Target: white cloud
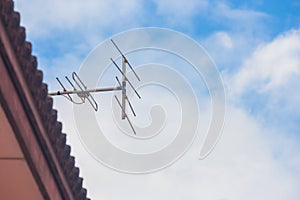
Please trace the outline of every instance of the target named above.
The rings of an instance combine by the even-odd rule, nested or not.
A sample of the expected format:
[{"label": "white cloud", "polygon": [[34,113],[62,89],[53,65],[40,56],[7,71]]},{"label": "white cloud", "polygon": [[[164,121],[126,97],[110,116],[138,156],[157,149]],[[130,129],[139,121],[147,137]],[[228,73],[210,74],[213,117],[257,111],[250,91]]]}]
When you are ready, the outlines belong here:
[{"label": "white cloud", "polygon": [[226,47],[224,48],[231,49],[233,47],[233,43],[232,39],[227,33],[223,32],[219,32],[217,33],[216,34],[216,38],[218,41],[216,42],[220,42],[221,46]]},{"label": "white cloud", "polygon": [[[235,8],[235,9],[230,7],[229,5],[224,3],[225,2],[217,2],[215,5],[215,11],[216,9],[218,15],[221,16],[225,17],[232,20],[241,21],[246,21],[250,22],[251,21],[255,21],[259,19],[267,17],[268,15],[262,12],[257,11],[253,10],[241,9]],[[234,27],[234,24],[233,25]]]},{"label": "white cloud", "polygon": [[[226,121],[223,135],[212,154],[203,160],[198,160],[199,153],[204,133],[206,129],[201,129],[200,136],[195,142],[187,153],[178,161],[174,165],[156,173],[144,175],[133,175],[120,173],[113,170],[109,169],[93,159],[82,146],[76,132],[76,125],[72,119],[72,112],[70,104],[67,107],[64,102],[58,105],[64,123],[64,131],[68,133],[68,142],[72,144],[73,149],[72,153],[76,156],[77,163],[81,170],[81,174],[84,178],[84,184],[88,189],[88,195],[93,199],[101,198],[114,200],[115,199],[175,199],[189,199],[194,200],[203,199],[214,200],[218,199],[237,200],[243,199],[248,200],[256,199],[261,200],[269,199],[276,200],[286,199],[289,200],[296,200],[300,194],[297,186],[300,184],[298,170],[299,164],[299,148],[296,140],[289,138],[285,135],[280,135],[270,127],[262,127],[257,119],[249,115],[245,110],[228,105]],[[210,115],[208,110],[203,109],[201,112],[201,124],[207,125],[209,120]],[[204,103],[205,99],[201,99],[201,103]],[[207,109],[208,105],[203,107]],[[105,101],[101,101],[106,105]]]},{"label": "white cloud", "polygon": [[[220,69],[228,71],[234,71],[234,69],[239,68],[241,64],[248,55],[252,53],[256,46],[262,42],[263,38],[258,38],[243,32],[236,31],[230,32],[232,31],[217,31],[202,40],[200,44],[202,44],[208,53],[214,61],[218,67]],[[247,40],[244,39],[247,38]]]},{"label": "white cloud", "polygon": [[223,69],[230,70],[234,69],[240,66],[241,62],[253,51],[255,47],[263,42],[268,36],[269,31],[267,30],[266,26],[270,17],[266,13],[253,10],[234,8],[223,2],[218,1],[209,4],[208,14],[206,13],[209,17],[204,19],[209,19],[211,23],[217,25],[218,28],[206,38],[201,38],[201,41],[218,66]]},{"label": "white cloud", "polygon": [[[171,0],[160,1],[158,0],[154,0],[154,2],[157,7],[157,14],[168,18],[174,22],[184,23],[183,21],[188,19],[196,15],[197,15],[206,8],[209,4],[207,0],[192,0],[188,1],[182,0],[175,0],[177,1]],[[189,23],[186,20],[185,23]]]},{"label": "white cloud", "polygon": [[[270,122],[273,120],[284,122],[286,127],[290,126],[295,128],[295,124],[293,124],[299,115],[300,110],[299,106],[300,100],[300,95],[297,91],[300,83],[300,30],[292,30],[282,34],[269,43],[261,45],[255,50],[249,58],[245,60],[238,72],[228,79],[228,84],[230,95],[239,103],[244,96],[250,95],[255,102],[251,102],[254,109],[256,104],[262,106],[259,115]],[[277,124],[280,128],[283,125]]]},{"label": "white cloud", "polygon": [[271,90],[286,85],[294,76],[299,76],[300,72],[300,30],[292,30],[278,37],[270,43],[261,46],[256,49],[250,58],[246,60],[240,71],[235,75],[234,84],[234,90],[239,93],[243,93],[250,89],[254,89],[260,92]]},{"label": "white cloud", "polygon": [[67,0],[47,0],[41,1],[37,0],[33,0],[29,3],[24,1],[17,1],[15,2],[17,10],[21,10],[22,14],[22,24],[25,25],[31,36],[36,37],[41,37],[50,36],[57,33],[60,30],[70,30],[75,31],[75,33],[87,34],[86,32],[93,30],[99,30],[110,27],[112,29],[115,27],[121,27],[128,23],[134,23],[140,11],[140,4],[138,0],[122,1],[107,1],[89,0],[85,1],[77,0],[73,1]]},{"label": "white cloud", "polygon": [[[255,119],[247,114],[244,110],[229,106],[228,111],[226,124],[224,128],[224,134],[212,154],[204,160],[198,160],[199,148],[202,141],[198,139],[184,156],[172,166],[156,173],[145,175],[132,175],[119,173],[105,167],[96,161],[92,159],[82,147],[74,131],[71,131],[74,127],[69,119],[65,126],[69,133],[68,138],[72,140],[73,152],[75,152],[77,162],[81,169],[81,174],[84,178],[84,183],[88,188],[88,194],[92,199],[105,198],[113,200],[116,199],[183,199],[187,198],[192,200],[203,199],[214,200],[219,199],[238,200],[242,199],[249,200],[255,199],[260,200],[270,199],[275,200],[297,200],[300,194],[298,189],[299,181],[299,175],[297,170],[299,166],[299,148],[295,140],[275,134],[269,127],[261,127]],[[65,108],[62,104],[60,110],[64,112]],[[270,137],[274,133],[276,137]],[[206,111],[202,114],[205,115]]]}]

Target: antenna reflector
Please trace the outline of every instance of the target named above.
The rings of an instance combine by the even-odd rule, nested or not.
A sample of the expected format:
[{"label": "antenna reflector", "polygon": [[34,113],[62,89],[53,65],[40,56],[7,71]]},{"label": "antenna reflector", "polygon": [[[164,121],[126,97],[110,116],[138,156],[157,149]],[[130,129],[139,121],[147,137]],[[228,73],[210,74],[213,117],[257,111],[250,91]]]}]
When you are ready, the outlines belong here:
[{"label": "antenna reflector", "polygon": [[115,47],[119,52],[124,59],[125,61],[133,72],[136,77],[138,80],[139,82],[140,80],[140,78],[139,77],[131,65],[128,60],[125,56],[121,51],[114,41],[111,39],[111,41]]},{"label": "antenna reflector", "polygon": [[140,100],[141,98],[141,97],[135,89],[134,87],[129,80],[122,70],[121,70],[114,60],[111,58],[110,58],[113,63],[123,76],[124,76],[126,80],[134,91],[138,97]]}]

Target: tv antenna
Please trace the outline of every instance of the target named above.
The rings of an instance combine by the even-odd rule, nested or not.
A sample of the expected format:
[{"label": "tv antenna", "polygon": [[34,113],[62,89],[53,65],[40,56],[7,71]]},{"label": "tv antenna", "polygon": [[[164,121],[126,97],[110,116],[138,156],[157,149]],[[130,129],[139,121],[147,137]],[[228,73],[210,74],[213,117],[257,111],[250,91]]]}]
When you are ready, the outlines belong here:
[{"label": "tv antenna", "polygon": [[[72,72],[72,80],[65,76],[66,81],[72,88],[71,90],[67,90],[57,76],[56,78],[62,89],[61,91],[53,92],[49,92],[48,95],[53,96],[64,96],[68,100],[74,104],[83,104],[88,101],[89,103],[95,111],[98,111],[98,105],[91,93],[101,92],[118,91],[118,90],[122,91],[121,96],[121,102],[115,94],[114,96],[117,102],[121,109],[121,118],[122,120],[126,119],[134,133],[136,136],[136,132],[126,112],[126,104],[127,102],[133,115],[136,116],[136,114],[128,97],[126,93],[127,82],[140,100],[141,97],[132,84],[126,75],[126,67],[128,66],[134,74],[138,81],[140,81],[139,77],[125,56],[115,42],[111,39],[112,44],[117,50],[120,54],[122,58],[122,68],[119,67],[115,61],[111,57],[110,59],[114,65],[121,74],[123,79],[119,80],[117,76],[115,77],[118,84],[118,86],[90,89],[84,83],[77,74],[76,72]],[[75,93],[80,99],[75,101],[72,97]]]}]

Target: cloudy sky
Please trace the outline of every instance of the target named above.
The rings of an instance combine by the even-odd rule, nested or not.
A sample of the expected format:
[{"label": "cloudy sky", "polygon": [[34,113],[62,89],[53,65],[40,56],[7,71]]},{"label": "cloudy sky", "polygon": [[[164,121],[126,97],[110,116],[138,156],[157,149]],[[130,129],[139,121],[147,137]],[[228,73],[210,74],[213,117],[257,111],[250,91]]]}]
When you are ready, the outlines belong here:
[{"label": "cloudy sky", "polygon": [[[44,73],[44,79],[50,90],[59,90],[59,86],[55,80],[56,76],[63,77],[79,70],[83,62],[97,45],[121,32],[136,28],[151,27],[159,27],[174,30],[184,34],[193,39],[203,47],[215,64],[222,77],[226,94],[226,116],[222,136],[214,149],[208,157],[199,161],[199,154],[204,137],[205,125],[209,124],[210,104],[207,95],[196,92],[200,87],[193,80],[193,75],[187,75],[197,96],[203,103],[199,103],[200,115],[199,134],[189,150],[173,165],[154,173],[135,175],[115,171],[95,160],[80,141],[80,133],[75,121],[72,105],[63,98],[55,98],[55,107],[59,112],[59,120],[63,122],[64,130],[68,136],[68,142],[72,147],[72,153],[76,158],[76,165],[80,167],[80,175],[84,177],[84,185],[88,190],[88,196],[94,199],[161,199],[250,200],[284,200],[298,200],[300,195],[299,187],[300,183],[300,95],[299,91],[300,77],[300,1],[296,0],[281,1],[277,0],[272,1],[260,0],[243,2],[234,0],[211,1],[205,0],[166,0],[162,1],[130,0],[123,1],[89,0],[84,1],[76,0],[33,0],[27,1],[15,0],[15,9],[21,13],[21,24],[26,27],[27,38],[33,45],[33,54],[38,57],[39,67]],[[122,145],[118,138],[110,138],[120,145]],[[176,119],[172,119],[175,129],[177,123]],[[109,114],[110,110],[104,110],[102,114]],[[163,89],[160,94],[163,103]],[[133,101],[140,106],[141,102]],[[165,127],[172,129],[169,124]],[[97,118],[102,121],[103,116]],[[175,69],[180,71],[180,66]],[[170,98],[166,93],[165,98]],[[152,99],[150,94],[147,99]]]}]

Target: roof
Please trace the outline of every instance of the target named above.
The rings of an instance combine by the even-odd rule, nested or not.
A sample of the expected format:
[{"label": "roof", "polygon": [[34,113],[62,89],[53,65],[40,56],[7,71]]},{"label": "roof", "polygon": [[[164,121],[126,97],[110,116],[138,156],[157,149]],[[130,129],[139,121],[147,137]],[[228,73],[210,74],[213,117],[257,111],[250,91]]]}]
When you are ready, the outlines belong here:
[{"label": "roof", "polygon": [[87,199],[87,190],[82,187],[83,180],[79,175],[79,168],[75,166],[75,158],[70,155],[71,147],[66,144],[66,134],[62,133],[62,123],[57,121],[57,111],[53,109],[53,99],[48,96],[48,90],[47,86],[43,81],[43,72],[37,69],[38,63],[36,57],[32,55],[32,47],[31,43],[26,41],[26,33],[25,28],[20,26],[20,14],[14,11],[14,4],[12,0],[0,0],[0,52],[1,58],[4,64],[1,66],[0,103],[1,103],[10,123],[12,124],[19,143],[36,181],[39,185],[45,199],[55,197],[55,195],[50,192],[58,190],[59,196],[63,199]]}]

